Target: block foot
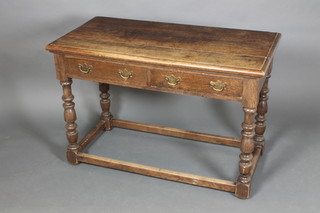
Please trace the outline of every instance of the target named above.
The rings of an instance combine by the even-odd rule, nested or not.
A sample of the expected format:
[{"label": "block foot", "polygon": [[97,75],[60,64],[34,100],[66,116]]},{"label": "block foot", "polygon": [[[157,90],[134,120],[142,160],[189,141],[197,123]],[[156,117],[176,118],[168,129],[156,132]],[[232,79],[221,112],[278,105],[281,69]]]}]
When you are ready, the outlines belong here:
[{"label": "block foot", "polygon": [[240,198],[241,199],[248,199],[250,196],[250,183],[245,183],[247,184],[242,183],[238,183],[240,182],[236,183],[235,192],[236,197]]}]

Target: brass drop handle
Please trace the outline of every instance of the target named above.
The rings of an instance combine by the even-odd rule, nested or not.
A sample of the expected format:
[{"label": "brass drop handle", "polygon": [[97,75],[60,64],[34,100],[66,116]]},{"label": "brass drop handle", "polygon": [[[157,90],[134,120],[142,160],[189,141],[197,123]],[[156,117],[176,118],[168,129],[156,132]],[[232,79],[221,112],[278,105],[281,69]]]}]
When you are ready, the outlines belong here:
[{"label": "brass drop handle", "polygon": [[132,77],[133,77],[133,72],[129,71],[126,69],[119,69],[119,72],[118,72],[121,78],[125,79],[123,80],[127,80]]},{"label": "brass drop handle", "polygon": [[83,64],[79,64],[78,67],[80,71],[81,72],[85,74],[88,74],[93,68],[93,66],[92,65],[88,65],[85,63]]},{"label": "brass drop handle", "polygon": [[173,75],[169,76],[165,76],[165,79],[170,86],[176,86],[181,80],[181,78],[180,77],[176,77]]},{"label": "brass drop handle", "polygon": [[213,90],[218,92],[222,92],[227,86],[227,85],[228,84],[223,82],[219,80],[217,81],[210,81],[210,85]]}]

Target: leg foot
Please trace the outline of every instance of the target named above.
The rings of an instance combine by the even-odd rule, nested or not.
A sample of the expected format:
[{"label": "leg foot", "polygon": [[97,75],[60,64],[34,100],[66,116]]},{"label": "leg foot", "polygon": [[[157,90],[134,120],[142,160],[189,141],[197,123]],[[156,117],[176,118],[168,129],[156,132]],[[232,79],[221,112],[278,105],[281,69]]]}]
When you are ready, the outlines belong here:
[{"label": "leg foot", "polygon": [[78,151],[76,150],[73,151],[68,149],[66,153],[66,155],[67,159],[70,164],[75,165],[79,164],[79,161],[77,159],[77,155]]},{"label": "leg foot", "polygon": [[241,183],[237,182],[239,183],[236,183],[235,192],[236,197],[240,198],[241,199],[248,199],[250,196],[250,183],[245,184]]}]

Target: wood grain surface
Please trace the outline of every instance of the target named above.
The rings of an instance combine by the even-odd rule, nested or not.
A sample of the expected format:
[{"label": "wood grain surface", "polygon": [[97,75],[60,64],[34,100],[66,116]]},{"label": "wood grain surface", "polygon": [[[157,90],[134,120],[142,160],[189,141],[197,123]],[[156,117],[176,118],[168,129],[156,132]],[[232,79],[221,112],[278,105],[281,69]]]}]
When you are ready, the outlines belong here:
[{"label": "wood grain surface", "polygon": [[53,52],[60,52],[72,54],[109,58],[122,59],[168,65],[174,65],[185,67],[202,68],[246,73],[247,75],[264,76],[266,67],[273,55],[274,49],[280,36],[279,33],[208,27],[173,24],[100,17],[96,17],[57,40],[46,46],[46,49]]}]

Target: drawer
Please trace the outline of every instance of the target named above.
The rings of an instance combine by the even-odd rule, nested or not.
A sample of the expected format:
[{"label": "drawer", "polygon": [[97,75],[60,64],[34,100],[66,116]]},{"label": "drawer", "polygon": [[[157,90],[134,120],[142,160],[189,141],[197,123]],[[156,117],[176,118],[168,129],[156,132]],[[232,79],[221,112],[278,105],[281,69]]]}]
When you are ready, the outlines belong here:
[{"label": "drawer", "polygon": [[104,83],[108,83],[118,85],[135,85],[139,87],[145,87],[147,84],[147,69],[142,67],[130,66],[124,64],[120,64],[101,61],[96,61],[84,59],[74,58],[66,58],[66,65],[67,69],[66,72],[68,77],[99,82]]},{"label": "drawer", "polygon": [[206,97],[223,98],[236,99],[234,100],[240,99],[242,95],[243,85],[242,80],[230,78],[214,76],[202,74],[192,74],[176,72],[159,71],[153,70],[151,76],[150,86],[170,92],[175,92],[175,93],[196,95]]}]

